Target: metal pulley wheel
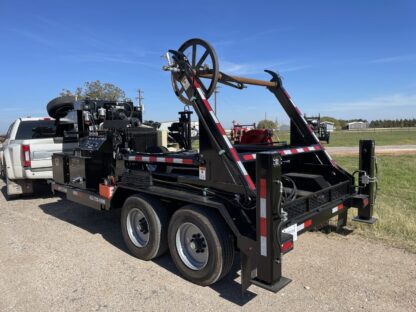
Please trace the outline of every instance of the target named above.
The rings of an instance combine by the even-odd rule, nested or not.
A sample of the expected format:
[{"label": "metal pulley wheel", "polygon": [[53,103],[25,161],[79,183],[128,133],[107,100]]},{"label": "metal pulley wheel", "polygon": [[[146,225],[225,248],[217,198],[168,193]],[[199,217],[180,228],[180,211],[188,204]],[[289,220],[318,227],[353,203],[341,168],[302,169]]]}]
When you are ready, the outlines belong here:
[{"label": "metal pulley wheel", "polygon": [[[182,53],[186,56],[195,76],[207,99],[212,95],[215,90],[219,75],[219,67],[216,53],[212,46],[206,41],[197,38],[195,39],[191,39],[182,44],[178,51]],[[178,98],[185,104],[190,105],[191,103],[185,92],[185,88],[179,80],[180,74],[173,72],[171,78],[174,91]]]}]

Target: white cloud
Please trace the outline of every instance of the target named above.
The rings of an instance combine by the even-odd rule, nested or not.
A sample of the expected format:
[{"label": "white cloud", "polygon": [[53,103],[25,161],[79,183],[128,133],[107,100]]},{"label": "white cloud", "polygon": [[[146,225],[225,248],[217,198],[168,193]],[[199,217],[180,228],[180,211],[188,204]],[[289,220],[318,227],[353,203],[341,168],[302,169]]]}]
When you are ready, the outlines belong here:
[{"label": "white cloud", "polygon": [[375,63],[373,64],[382,63],[394,63],[410,61],[416,60],[416,55],[401,55],[397,56],[394,56],[390,57],[380,58],[368,61],[370,62],[368,63]]},{"label": "white cloud", "polygon": [[336,114],[339,116],[363,116],[363,118],[371,119],[380,118],[414,118],[416,115],[416,94],[409,94],[397,93],[395,94],[375,97],[363,100],[351,101],[334,103],[320,104],[319,105],[321,113]]},{"label": "white cloud", "polygon": [[292,65],[290,61],[285,61],[279,62],[275,61],[258,63],[236,63],[225,61],[220,61],[220,71],[227,74],[236,75],[253,75],[263,73],[265,69],[274,70],[281,73],[301,70],[311,67],[308,65]]}]

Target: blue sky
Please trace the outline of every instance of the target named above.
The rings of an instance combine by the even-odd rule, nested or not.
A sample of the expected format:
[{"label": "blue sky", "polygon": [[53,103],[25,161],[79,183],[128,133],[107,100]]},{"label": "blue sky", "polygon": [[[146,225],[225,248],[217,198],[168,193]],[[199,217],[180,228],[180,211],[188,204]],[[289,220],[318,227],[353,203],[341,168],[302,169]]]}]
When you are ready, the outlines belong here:
[{"label": "blue sky", "polygon": [[[416,1],[318,1],[177,1],[173,2],[153,1],[17,1],[0,0],[0,132],[4,132],[12,120],[20,116],[44,116],[47,102],[59,94],[62,88],[74,89],[87,81],[99,80],[113,83],[125,90],[128,96],[134,98],[136,88],[144,89],[145,118],[162,121],[176,119],[176,112],[183,108],[171,89],[169,74],[160,69],[166,63],[161,56],[169,49],[178,48],[186,39],[200,37],[212,43],[219,57],[220,70],[231,74],[270,79],[262,70],[269,69],[279,71],[284,78],[284,85],[304,113],[328,115],[340,118],[416,118]],[[283,123],[287,120],[270,93],[263,88],[253,87],[240,91],[223,86],[218,96],[218,115],[227,128],[233,120],[244,122],[258,121],[266,115]]]}]

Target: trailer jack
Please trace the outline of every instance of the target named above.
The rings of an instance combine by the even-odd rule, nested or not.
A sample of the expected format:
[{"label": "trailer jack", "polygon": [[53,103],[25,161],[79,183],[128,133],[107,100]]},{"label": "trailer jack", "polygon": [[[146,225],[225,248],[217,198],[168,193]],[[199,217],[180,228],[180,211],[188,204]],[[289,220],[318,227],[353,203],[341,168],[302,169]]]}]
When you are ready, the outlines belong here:
[{"label": "trailer jack", "polygon": [[[373,215],[374,207],[376,196],[376,182],[377,184],[376,169],[375,144],[374,140],[360,140],[359,149],[359,174],[358,178],[359,182],[358,187],[360,193],[353,198],[356,202],[354,206],[358,208],[358,215],[352,221],[370,224],[374,224],[377,220]],[[361,198],[362,203],[359,202]]]}]

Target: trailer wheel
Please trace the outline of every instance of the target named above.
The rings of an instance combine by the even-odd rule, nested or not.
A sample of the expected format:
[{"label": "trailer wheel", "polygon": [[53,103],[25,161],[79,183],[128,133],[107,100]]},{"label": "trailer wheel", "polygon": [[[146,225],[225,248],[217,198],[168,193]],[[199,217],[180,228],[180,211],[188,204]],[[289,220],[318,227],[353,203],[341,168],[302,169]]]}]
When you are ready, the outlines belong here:
[{"label": "trailer wheel", "polygon": [[121,215],[121,229],[123,238],[130,252],[136,257],[143,260],[150,260],[163,254],[168,249],[167,240],[167,230],[169,219],[168,213],[161,203],[155,199],[142,196],[135,195],[128,198],[123,205]]},{"label": "trailer wheel", "polygon": [[176,211],[172,217],[169,225],[168,236],[169,247],[172,258],[177,268],[186,279],[194,283],[204,286],[210,285],[223,278],[230,270],[232,266],[234,258],[234,251],[233,236],[222,219],[211,210],[205,210],[201,207],[190,205]]}]

